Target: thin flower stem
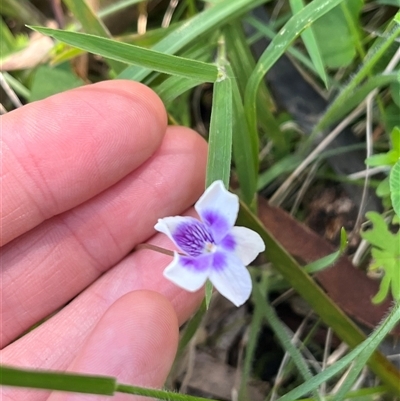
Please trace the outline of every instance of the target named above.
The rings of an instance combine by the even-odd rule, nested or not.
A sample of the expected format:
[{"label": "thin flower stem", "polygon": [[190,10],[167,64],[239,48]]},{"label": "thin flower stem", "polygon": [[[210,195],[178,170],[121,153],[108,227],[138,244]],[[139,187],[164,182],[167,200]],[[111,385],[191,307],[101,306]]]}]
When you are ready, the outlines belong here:
[{"label": "thin flower stem", "polygon": [[135,247],[135,250],[147,249],[155,251],[169,256],[174,256],[174,252],[161,247],[156,246],[151,244],[140,244]]}]

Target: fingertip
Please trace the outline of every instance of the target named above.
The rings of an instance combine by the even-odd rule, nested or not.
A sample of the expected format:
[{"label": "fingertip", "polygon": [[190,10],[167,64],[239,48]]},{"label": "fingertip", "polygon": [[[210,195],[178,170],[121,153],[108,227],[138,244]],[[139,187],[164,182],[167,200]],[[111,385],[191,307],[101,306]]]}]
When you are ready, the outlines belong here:
[{"label": "fingertip", "polygon": [[146,161],[159,147],[166,132],[167,120],[165,108],[159,97],[145,85],[131,81],[115,80],[84,86],[29,104],[2,117],[2,137],[4,151],[3,160],[4,187],[10,188],[3,200],[3,216],[2,227],[5,234],[1,239],[3,245],[39,224],[44,220],[71,208],[89,199],[115,183]]}]

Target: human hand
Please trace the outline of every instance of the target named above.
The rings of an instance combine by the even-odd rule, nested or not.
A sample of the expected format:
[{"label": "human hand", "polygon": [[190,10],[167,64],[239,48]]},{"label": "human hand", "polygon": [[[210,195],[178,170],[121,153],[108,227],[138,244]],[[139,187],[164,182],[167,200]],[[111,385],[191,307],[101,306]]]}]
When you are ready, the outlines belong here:
[{"label": "human hand", "polygon": [[[137,244],[145,242],[155,233],[153,227],[158,218],[183,213],[203,193],[206,156],[206,145],[203,139],[187,128],[166,126],[166,113],[160,100],[151,90],[140,84],[128,81],[110,81],[75,89],[23,107],[2,117],[2,157],[1,258],[0,282],[2,300],[0,322],[0,362],[12,366],[80,372],[114,376],[121,382],[148,387],[162,387],[174,358],[178,339],[178,327],[191,315],[202,299],[203,292],[188,293],[163,278],[162,272],[171,257],[145,250],[129,253]],[[0,395],[1,401],[38,400],[94,400],[105,398],[65,393],[49,393],[44,391],[1,388]],[[150,239],[154,245],[171,247],[168,238],[159,234]],[[18,339],[26,330],[58,310],[58,312],[32,331]],[[119,394],[114,399],[135,399],[131,396]]]}]

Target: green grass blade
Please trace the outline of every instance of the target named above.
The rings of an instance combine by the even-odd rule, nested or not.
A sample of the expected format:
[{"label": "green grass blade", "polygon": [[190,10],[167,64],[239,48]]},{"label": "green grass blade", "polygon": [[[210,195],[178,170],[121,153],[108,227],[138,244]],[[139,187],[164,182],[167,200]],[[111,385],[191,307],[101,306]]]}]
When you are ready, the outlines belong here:
[{"label": "green grass blade", "polygon": [[206,187],[217,180],[222,180],[226,188],[229,188],[229,183],[232,149],[232,121],[233,117],[232,106],[232,77],[226,76],[214,83],[213,99],[210,125],[209,142],[206,181]]},{"label": "green grass blade", "polygon": [[176,75],[199,80],[206,82],[214,82],[217,78],[218,71],[215,65],[166,54],[132,45],[127,44],[96,36],[80,33],[57,30],[39,27],[30,27],[35,30],[76,47],[104,57],[130,64],[138,65],[167,74]]},{"label": "green grass blade", "polygon": [[[256,64],[254,60],[250,49],[247,43],[241,24],[237,23],[229,24],[225,29],[225,34],[227,42],[227,49],[228,57],[242,97],[244,96],[246,85]],[[288,146],[285,136],[282,132],[279,125],[272,112],[274,104],[264,82],[261,83],[257,96],[257,108],[259,119],[259,126],[275,144],[277,154],[286,153]],[[254,161],[256,171],[258,171],[258,137],[251,139],[252,143],[255,141],[254,154],[253,163]]]},{"label": "green grass blade", "polygon": [[[259,284],[256,284],[253,293],[254,298],[259,308],[263,311],[264,317],[275,334],[284,349],[290,356],[300,374],[304,380],[310,380],[313,376],[310,370],[300,352],[292,342],[285,327],[279,319],[274,309],[263,296]],[[321,400],[320,395],[313,388],[315,400]]]},{"label": "green grass blade", "polygon": [[167,105],[175,100],[179,96],[194,87],[199,85],[204,82],[198,80],[180,77],[181,76],[171,76],[153,90],[159,95],[165,105]]},{"label": "green grass blade", "polygon": [[116,379],[112,377],[85,375],[45,371],[18,369],[0,365],[0,384],[7,386],[27,387],[32,388],[53,390],[74,392],[94,394],[110,395],[114,395],[116,384]]},{"label": "green grass blade", "polygon": [[144,0],[122,0],[118,1],[115,1],[110,4],[102,9],[98,12],[98,17],[103,18],[104,18],[111,15],[116,13],[132,5],[140,3],[140,2]]},{"label": "green grass blade", "polygon": [[[251,25],[256,29],[260,35],[272,40],[277,34],[274,30],[263,22],[259,20],[253,16],[249,16],[245,18],[245,21]],[[311,60],[299,50],[292,46],[287,49],[288,54],[289,54],[310,71],[317,74],[315,67]],[[253,43],[253,41],[250,42]]]},{"label": "green grass blade", "polygon": [[258,88],[264,76],[272,66],[299,35],[316,20],[344,0],[314,0],[290,19],[275,37],[260,58],[255,69],[250,78],[246,88],[245,97],[245,109],[250,132],[257,132],[257,122],[256,103]]},{"label": "green grass blade", "polygon": [[[238,224],[248,227],[259,233],[266,245],[267,258],[296,291],[306,300],[314,311],[320,316],[323,321],[335,331],[337,335],[351,347],[355,347],[365,340],[365,335],[343,312],[313,280],[304,270],[286,251],[254,215],[249,210],[244,204],[241,204],[241,209],[239,215]],[[386,384],[395,391],[399,391],[398,386],[400,378],[400,372],[380,353],[376,351],[367,362],[371,369]]]},{"label": "green grass blade", "polygon": [[98,36],[111,38],[112,37],[106,26],[102,22],[88,5],[85,0],[63,0],[64,3],[75,17],[80,23],[83,29],[86,33],[96,35]]},{"label": "green grass blade", "polygon": [[[213,6],[198,14],[189,20],[185,22],[185,24],[168,35],[162,40],[155,45],[152,49],[166,54],[174,54],[190,43],[199,39],[199,36],[211,32],[220,26],[222,21],[227,23],[241,15],[266,2],[265,0],[224,0]],[[142,81],[151,71],[147,69],[135,67],[129,67],[117,77],[139,81]]]},{"label": "green grass blade", "polygon": [[[247,344],[246,345],[246,349],[243,366],[239,395],[238,400],[244,400],[249,399],[247,392],[247,384],[249,381],[251,374],[253,365],[253,361],[257,347],[258,339],[262,331],[262,326],[264,319],[264,315],[260,305],[255,300],[253,294],[252,298],[254,305]],[[261,281],[259,287],[263,297],[266,296],[268,280],[268,274],[261,275]],[[254,277],[252,277],[253,287],[254,289],[255,282]]]},{"label": "green grass blade", "polygon": [[349,113],[356,107],[364,101],[368,94],[374,89],[384,87],[396,82],[397,82],[397,72],[385,74],[379,74],[370,78],[363,84],[347,93],[345,102],[343,97],[341,102],[335,101],[323,117],[322,126],[325,127],[329,126],[340,120]]},{"label": "green grass blade", "polygon": [[250,136],[246,122],[243,105],[236,78],[232,83],[233,106],[234,110],[233,117],[233,157],[240,186],[241,199],[250,207],[255,206],[256,180],[258,165],[258,155],[256,154],[258,137]]},{"label": "green grass blade", "polygon": [[1,4],[1,15],[6,16],[18,19],[17,20],[27,24],[38,24],[36,25],[44,24],[47,18],[35,7],[33,3],[27,0],[2,0],[0,4]]},{"label": "green grass blade", "polygon": [[210,401],[207,399],[168,391],[146,388],[118,383],[114,377],[55,372],[39,370],[31,370],[15,368],[0,365],[0,385],[29,388],[54,390],[88,394],[97,394],[109,396],[113,396],[116,392],[142,396],[160,400],[171,401]]},{"label": "green grass blade", "polygon": [[0,37],[2,41],[1,43],[0,50],[0,59],[4,57],[5,55],[6,54],[11,52],[16,49],[17,45],[17,41],[14,37],[7,25],[4,21],[4,20],[0,15]]},{"label": "green grass blade", "polygon": [[[305,29],[301,36],[302,39],[309,55],[319,76],[324,83],[326,88],[328,85],[328,81],[323,62],[315,36],[311,26],[310,28]],[[299,12],[305,7],[303,0],[290,0],[290,4],[293,15]]]},{"label": "green grass blade", "polygon": [[[318,374],[308,381],[296,388],[290,391],[278,400],[281,401],[292,401],[296,400],[303,395],[307,393],[312,389],[316,388],[344,369],[355,359],[359,358],[358,362],[362,365],[361,369],[365,367],[369,358],[372,358],[373,353],[383,340],[398,323],[400,320],[400,305],[398,302],[393,308],[387,319],[377,328],[371,336],[340,360],[322,372]],[[390,390],[394,395],[400,396],[400,389],[399,385],[400,379],[400,372],[394,367],[392,367],[394,375],[398,374],[395,382],[391,383]],[[348,384],[340,389],[333,399],[336,401],[344,399],[350,388]],[[353,368],[348,375],[353,379],[355,375],[359,373]],[[369,361],[371,368],[371,359]]]},{"label": "green grass blade", "polygon": [[264,171],[258,176],[257,188],[258,192],[271,183],[281,175],[292,171],[301,163],[302,159],[298,154],[290,154],[281,159],[272,165],[271,167]]},{"label": "green grass blade", "polygon": [[[89,34],[96,35],[102,37],[109,38],[113,38],[107,28],[88,5],[85,0],[62,0],[75,17],[80,23],[84,31]],[[111,59],[112,60],[107,60],[108,63],[115,72],[120,72],[125,66],[121,63]]]},{"label": "green grass blade", "polygon": [[[226,51],[224,37],[222,36],[219,43],[218,56],[218,63],[220,74],[220,78],[214,83],[212,107],[210,123],[208,155],[206,177],[206,188],[217,180],[222,180],[226,188],[229,188],[232,152],[232,128],[233,112],[232,89],[232,81],[234,78],[228,75],[229,67],[226,58]],[[208,308],[211,300],[212,292],[212,284],[207,280],[205,294],[206,307]]]}]

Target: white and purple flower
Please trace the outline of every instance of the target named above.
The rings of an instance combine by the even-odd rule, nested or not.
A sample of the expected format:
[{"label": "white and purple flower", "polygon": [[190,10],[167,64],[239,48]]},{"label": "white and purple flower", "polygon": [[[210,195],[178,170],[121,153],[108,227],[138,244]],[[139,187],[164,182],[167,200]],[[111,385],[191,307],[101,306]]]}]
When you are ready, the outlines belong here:
[{"label": "white and purple flower", "polygon": [[259,253],[265,250],[265,245],[259,234],[245,227],[235,227],[234,224],[237,218],[239,207],[239,200],[237,196],[227,191],[221,181],[215,181],[206,190],[195,205],[195,209],[200,217],[201,221],[192,217],[167,217],[159,220],[154,229],[167,235],[184,255],[174,251],[174,258],[164,271],[164,276],[180,287],[192,292],[196,291],[202,287],[208,278],[220,293],[237,306],[241,305],[250,297],[252,286],[250,274],[245,266],[254,260]]}]

